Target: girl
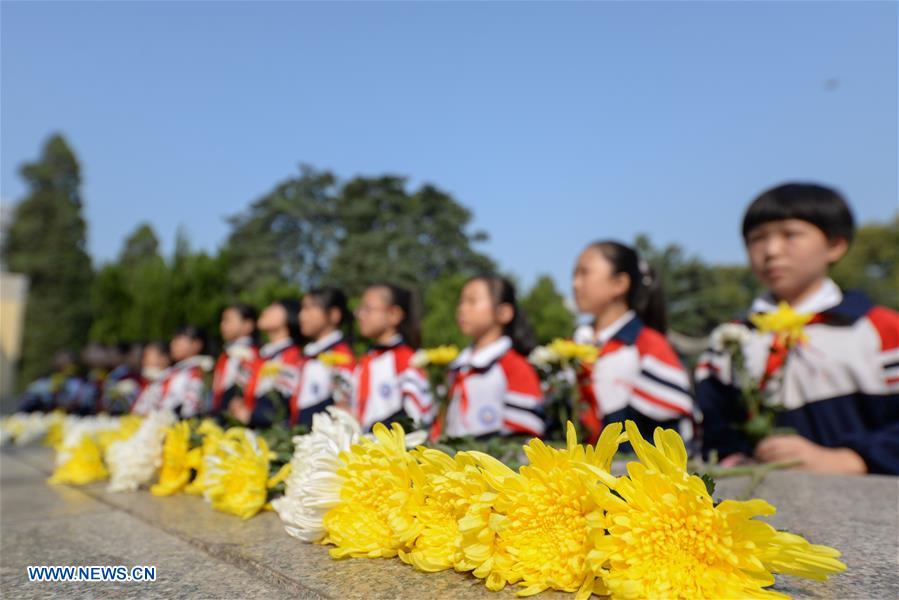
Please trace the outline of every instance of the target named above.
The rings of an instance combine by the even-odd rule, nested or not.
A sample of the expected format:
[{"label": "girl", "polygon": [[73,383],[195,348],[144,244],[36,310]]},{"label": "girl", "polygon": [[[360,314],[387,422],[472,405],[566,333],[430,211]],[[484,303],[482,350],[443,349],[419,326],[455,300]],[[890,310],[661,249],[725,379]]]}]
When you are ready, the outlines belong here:
[{"label": "girl", "polygon": [[425,374],[408,363],[420,341],[418,316],[412,291],[390,284],[376,284],[366,289],[355,313],[360,334],[374,343],[360,361],[353,375],[352,411],[366,431],[378,422],[388,423],[400,416],[406,416],[419,426],[429,420],[433,405]]},{"label": "girl", "polygon": [[132,414],[146,415],[152,411],[157,410],[161,407],[163,381],[167,377],[171,364],[167,343],[160,341],[154,341],[146,344],[143,348],[141,356],[141,382],[142,388],[131,409]]},{"label": "girl", "polygon": [[534,335],[523,313],[516,303],[514,286],[507,280],[496,276],[480,276],[469,280],[463,287],[457,309],[457,322],[462,333],[473,339],[472,345],[465,349],[449,367],[450,399],[445,416],[436,422],[432,431],[432,438],[437,439],[441,434],[452,437],[471,435],[480,437],[501,434],[524,434],[538,437],[544,433],[543,399],[537,374],[525,357],[535,346]]},{"label": "girl", "polygon": [[298,321],[299,303],[292,299],[283,299],[274,302],[264,309],[258,320],[258,328],[266,335],[268,342],[260,349],[256,360],[243,367],[241,377],[247,381],[242,398],[232,398],[229,405],[230,414],[243,423],[252,427],[267,427],[280,420],[286,419],[289,411],[288,405],[298,382],[301,357],[297,344],[300,337]]},{"label": "girl", "polygon": [[203,373],[212,369],[212,358],[203,354],[206,347],[206,336],[204,330],[187,324],[176,331],[170,343],[169,352],[174,365],[170,368],[162,383],[161,409],[174,411],[181,418],[188,418],[198,415],[205,407],[207,389]]},{"label": "girl", "polygon": [[614,241],[600,241],[589,245],[578,258],[573,278],[573,291],[579,311],[593,316],[593,324],[582,327],[575,334],[576,341],[595,344],[599,349],[599,357],[593,365],[584,367],[579,375],[582,398],[588,405],[582,419],[594,441],[603,424],[630,419],[636,422],[642,434],[650,438],[656,426],[680,428],[685,436],[691,437],[693,406],[688,375],[664,335],[667,323],[661,284],[646,263],[640,259],[635,249]]},{"label": "girl", "polygon": [[315,413],[334,403],[348,408],[348,398],[355,361],[351,348],[344,339],[344,332],[351,326],[351,315],[348,309],[346,296],[340,290],[333,288],[321,288],[310,291],[304,296],[299,316],[301,333],[305,338],[314,340],[304,346],[300,380],[295,397],[291,403],[291,424],[301,423],[311,425],[311,417]]},{"label": "girl", "polygon": [[215,365],[212,392],[212,412],[218,413],[227,408],[233,398],[237,397],[246,384],[245,375],[258,357],[258,351],[256,347],[256,322],[258,315],[254,308],[245,304],[235,303],[225,308],[221,314],[220,330],[225,346]]}]

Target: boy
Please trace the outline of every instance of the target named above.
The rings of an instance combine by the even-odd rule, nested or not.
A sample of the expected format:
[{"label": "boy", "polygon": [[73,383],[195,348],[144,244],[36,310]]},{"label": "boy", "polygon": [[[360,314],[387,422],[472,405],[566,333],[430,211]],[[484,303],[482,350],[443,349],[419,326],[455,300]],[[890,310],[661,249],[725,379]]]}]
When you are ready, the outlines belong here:
[{"label": "boy", "polygon": [[753,201],[744,217],[742,229],[753,273],[770,291],[754,301],[749,313],[757,315],[783,314],[793,322],[792,344],[776,331],[762,331],[747,323],[751,330],[741,344],[747,373],[777,405],[776,425],[796,432],[765,436],[755,447],[737,427],[748,419],[741,397],[732,374],[731,355],[718,349],[705,352],[697,368],[697,399],[704,416],[704,455],[714,449],[725,462],[734,463],[751,456],[762,462],[798,461],[798,468],[827,473],[899,473],[899,313],[873,304],[858,292],[844,293],[828,276],[829,267],[845,255],[854,232],[854,219],[844,199],[834,190],[818,185],[791,183],[768,190]]}]

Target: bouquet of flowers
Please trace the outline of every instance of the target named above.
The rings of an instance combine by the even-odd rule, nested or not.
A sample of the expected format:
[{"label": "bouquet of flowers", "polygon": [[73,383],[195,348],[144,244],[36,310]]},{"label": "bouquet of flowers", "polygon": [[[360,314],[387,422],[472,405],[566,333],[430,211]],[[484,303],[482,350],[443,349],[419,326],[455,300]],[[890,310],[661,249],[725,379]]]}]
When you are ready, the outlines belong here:
[{"label": "bouquet of flowers", "polygon": [[598,357],[598,349],[593,345],[577,343],[571,340],[555,339],[550,344],[536,347],[529,355],[529,360],[538,372],[545,397],[545,409],[547,425],[546,438],[564,438],[564,424],[570,420],[579,424],[577,412],[577,371],[583,367],[592,365]]},{"label": "bouquet of flowers", "polygon": [[723,324],[711,333],[711,346],[714,351],[727,354],[730,360],[732,380],[740,392],[740,396],[747,414],[747,421],[736,426],[754,443],[775,433],[791,433],[791,430],[775,427],[776,414],[782,410],[783,378],[785,365],[790,353],[807,341],[803,328],[812,316],[797,313],[785,302],[781,302],[776,312],[751,316],[750,320],[760,332],[775,334],[768,363],[774,367],[767,370],[759,377],[754,376],[748,368],[744,348],[745,344],[751,339],[752,333],[747,326],[737,323]]},{"label": "bouquet of flowers", "polygon": [[423,370],[426,374],[432,396],[434,400],[437,412],[437,420],[442,420],[451,401],[449,389],[447,385],[447,367],[459,356],[459,348],[453,345],[444,345],[437,347],[417,350],[410,360],[410,365]]}]

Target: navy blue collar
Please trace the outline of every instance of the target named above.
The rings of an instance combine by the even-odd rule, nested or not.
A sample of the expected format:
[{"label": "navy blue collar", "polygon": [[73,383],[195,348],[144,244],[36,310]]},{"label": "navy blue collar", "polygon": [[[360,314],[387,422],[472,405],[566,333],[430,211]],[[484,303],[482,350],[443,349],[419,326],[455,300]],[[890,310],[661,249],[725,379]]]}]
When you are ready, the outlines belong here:
[{"label": "navy blue collar", "polygon": [[617,331],[611,338],[619,341],[627,345],[634,345],[641,331],[645,325],[639,317],[635,316]]},{"label": "navy blue collar", "polygon": [[874,306],[873,302],[862,292],[858,291],[850,291],[844,293],[842,301],[837,305],[820,313],[825,322],[830,324],[847,326],[853,324],[866,315]]}]

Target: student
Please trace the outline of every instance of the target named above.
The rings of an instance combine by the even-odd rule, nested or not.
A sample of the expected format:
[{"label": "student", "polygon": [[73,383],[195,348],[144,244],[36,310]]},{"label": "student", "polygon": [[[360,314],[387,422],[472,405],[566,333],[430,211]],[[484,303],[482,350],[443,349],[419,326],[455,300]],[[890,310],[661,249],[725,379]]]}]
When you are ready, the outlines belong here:
[{"label": "student", "polygon": [[854,220],[849,207],[838,191],[816,184],[790,183],[765,191],[750,204],[743,218],[742,231],[753,273],[769,291],[751,304],[750,314],[771,314],[779,311],[778,303],[787,302],[791,310],[810,319],[792,346],[774,332],[762,332],[747,321],[750,331],[741,345],[748,373],[777,408],[776,425],[794,430],[796,434],[767,436],[754,448],[747,437],[732,425],[747,421],[740,393],[732,376],[730,353],[708,350],[697,367],[698,400],[704,415],[704,453],[714,450],[729,463],[751,457],[761,461],[799,461],[799,468],[830,473],[899,473],[899,313],[876,305],[859,292],[843,292],[828,276],[829,268],[846,253],[854,233]]},{"label": "student", "polygon": [[109,374],[104,381],[101,403],[105,411],[114,415],[123,414],[129,412],[141,390],[142,385],[141,370],[141,357],[142,349],[141,344],[121,343],[116,346],[110,348]]},{"label": "student", "polygon": [[76,398],[84,383],[73,353],[65,350],[55,352],[52,363],[52,371],[50,375],[37,379],[29,384],[18,401],[18,412],[49,412],[57,408],[68,409],[71,399]]},{"label": "student", "polygon": [[282,299],[273,302],[263,310],[258,319],[258,328],[266,337],[268,341],[259,351],[257,359],[249,365],[243,364],[241,378],[247,381],[243,396],[232,398],[229,404],[229,413],[242,423],[254,428],[262,428],[287,420],[289,413],[289,403],[298,384],[301,355],[297,345],[300,338],[298,319],[299,302],[292,299]]},{"label": "student", "polygon": [[433,404],[426,376],[421,370],[410,365],[410,360],[420,342],[418,311],[412,292],[398,286],[384,283],[370,286],[365,290],[355,313],[360,334],[372,342],[369,350],[360,360],[353,375],[352,412],[367,431],[377,422],[388,423],[404,415],[420,427],[430,420]]},{"label": "student", "polygon": [[234,303],[224,309],[221,316],[220,332],[226,347],[218,358],[214,369],[212,389],[212,412],[217,414],[228,407],[232,399],[236,397],[242,398],[242,391],[247,382],[245,377],[258,357],[258,350],[256,346],[256,323],[258,315],[254,308],[246,304]]},{"label": "student", "polygon": [[131,408],[132,413],[144,416],[155,410],[160,410],[162,405],[163,385],[171,366],[168,343],[161,341],[153,341],[144,345],[141,356],[141,390]]},{"label": "student", "polygon": [[664,335],[667,325],[661,282],[633,248],[616,241],[607,240],[591,243],[578,257],[573,276],[573,290],[578,310],[593,317],[593,324],[577,329],[575,341],[595,344],[600,352],[594,365],[585,365],[579,374],[581,398],[586,404],[582,419],[593,441],[598,437],[601,427],[608,423],[633,420],[644,436],[650,437],[657,426],[679,429],[684,437],[692,437],[693,404],[688,375]]},{"label": "student", "polygon": [[312,341],[304,346],[300,380],[295,397],[291,403],[291,423],[311,425],[312,415],[333,403],[348,409],[355,358],[345,337],[351,325],[352,317],[347,305],[347,299],[343,292],[335,288],[327,287],[311,290],[303,298],[299,316],[301,335]]},{"label": "student", "polygon": [[204,354],[206,343],[205,331],[197,327],[186,324],[176,331],[171,341],[169,350],[173,365],[168,371],[162,383],[161,409],[173,411],[180,418],[188,418],[198,415],[206,409],[207,390],[203,373],[212,369],[212,359]]},{"label": "student", "polygon": [[101,400],[103,387],[108,373],[109,355],[109,350],[105,345],[98,342],[90,342],[81,350],[81,359],[87,370],[83,384],[79,389],[76,395],[68,400],[69,411],[81,415],[97,414],[103,411]]},{"label": "student", "polygon": [[451,363],[449,377],[450,400],[444,415],[436,421],[432,430],[431,438],[468,436],[483,437],[513,434],[539,436],[544,434],[543,399],[538,376],[525,357],[535,346],[534,335],[521,309],[517,306],[514,286],[504,278],[493,276],[477,276],[466,282],[461,292],[456,315],[460,331],[474,341]]}]

